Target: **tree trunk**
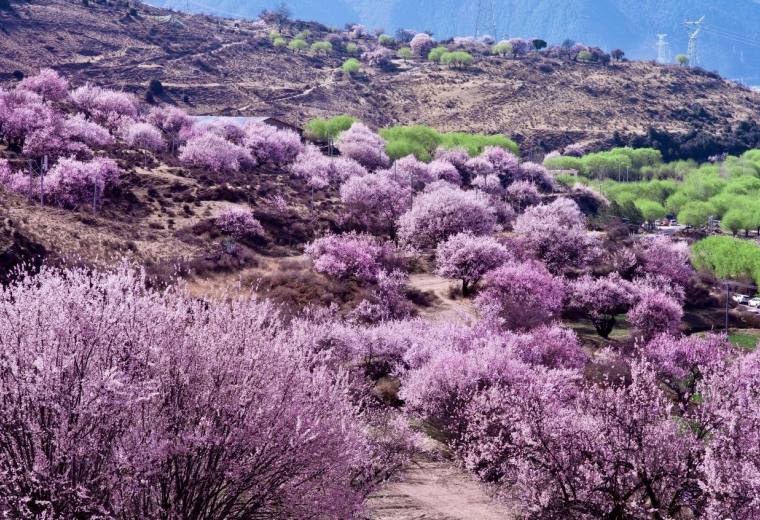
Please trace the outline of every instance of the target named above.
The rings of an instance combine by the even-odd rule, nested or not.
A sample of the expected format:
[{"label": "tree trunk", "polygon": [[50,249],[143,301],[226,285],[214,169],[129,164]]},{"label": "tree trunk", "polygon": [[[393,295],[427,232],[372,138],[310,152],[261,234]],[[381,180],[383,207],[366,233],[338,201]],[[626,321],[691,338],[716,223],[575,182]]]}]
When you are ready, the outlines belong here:
[{"label": "tree trunk", "polygon": [[613,316],[606,316],[604,317],[596,318],[592,318],[592,322],[597,332],[602,338],[607,339],[613,330],[616,323],[616,318]]}]

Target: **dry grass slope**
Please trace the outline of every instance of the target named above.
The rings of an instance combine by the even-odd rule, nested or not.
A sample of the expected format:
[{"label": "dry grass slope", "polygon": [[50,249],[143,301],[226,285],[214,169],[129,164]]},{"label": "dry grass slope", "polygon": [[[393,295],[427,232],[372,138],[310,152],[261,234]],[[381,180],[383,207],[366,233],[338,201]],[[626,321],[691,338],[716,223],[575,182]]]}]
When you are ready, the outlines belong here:
[{"label": "dry grass slope", "polygon": [[[300,125],[312,117],[348,112],[376,126],[398,123],[424,123],[441,129],[506,133],[516,138],[527,152],[547,149],[577,141],[607,142],[616,131],[624,135],[643,134],[652,126],[677,134],[697,129],[711,135],[728,135],[741,121],[752,120],[760,108],[760,95],[709,74],[688,69],[635,62],[606,67],[538,58],[512,60],[493,57],[479,60],[469,71],[449,70],[433,63],[410,62],[389,73],[365,67],[359,79],[346,79],[339,70],[345,55],[316,56],[274,48],[267,38],[267,29],[257,28],[250,22],[181,14],[141,5],[132,16],[126,3],[112,2],[108,5],[61,0],[34,0],[15,4],[13,12],[0,12],[0,72],[0,81],[11,84],[14,69],[31,74],[38,66],[51,65],[82,83],[90,81],[143,94],[150,79],[159,79],[165,87],[164,101],[177,104],[195,113],[273,114]],[[309,26],[314,40],[324,36],[319,25],[300,24],[282,29],[285,35]]]}]

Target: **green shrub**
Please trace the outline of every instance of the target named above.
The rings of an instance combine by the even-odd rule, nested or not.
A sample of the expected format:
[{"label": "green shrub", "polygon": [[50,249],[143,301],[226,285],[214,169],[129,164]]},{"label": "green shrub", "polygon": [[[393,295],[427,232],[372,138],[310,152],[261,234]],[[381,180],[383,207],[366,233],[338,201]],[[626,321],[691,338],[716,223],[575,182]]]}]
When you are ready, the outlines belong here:
[{"label": "green shrub", "polygon": [[440,62],[441,58],[444,54],[448,53],[448,49],[444,46],[437,46],[431,50],[428,54],[427,58],[429,61]]},{"label": "green shrub", "polygon": [[447,65],[456,68],[465,68],[472,64],[474,60],[471,54],[464,51],[445,52],[441,57],[440,61],[443,65]]},{"label": "green shrub", "polygon": [[563,185],[568,187],[572,187],[576,184],[580,183],[585,184],[586,179],[582,177],[570,174],[566,174],[562,173],[564,174],[554,175],[555,181]]},{"label": "green shrub", "polygon": [[519,154],[519,147],[515,142],[503,135],[497,135],[474,134],[457,132],[442,134],[442,139],[441,146],[448,149],[453,148],[464,148],[472,156],[476,156],[482,153],[483,149],[490,146],[500,147],[508,150],[517,155]]},{"label": "green shrub", "polygon": [[442,137],[438,132],[431,128],[420,125],[412,126],[397,126],[381,129],[380,134],[387,142],[386,151],[391,158],[399,158],[413,153],[419,160],[426,161],[430,160],[434,151],[442,143]]},{"label": "green shrub", "polygon": [[358,50],[358,47],[356,43],[350,42],[346,44],[345,48],[347,53],[351,54],[355,54]]},{"label": "green shrub", "polygon": [[689,198],[682,192],[676,192],[668,197],[665,203],[666,208],[673,213],[676,214],[689,202]]},{"label": "green shrub", "polygon": [[405,61],[412,58],[413,54],[410,47],[403,47],[397,51],[397,56],[403,60]]},{"label": "green shrub", "polygon": [[692,201],[687,203],[682,207],[677,216],[679,223],[696,227],[701,227],[707,224],[709,217],[715,215],[715,209],[710,203],[699,201]]},{"label": "green shrub", "polygon": [[593,59],[592,53],[586,50],[582,50],[578,53],[577,58],[577,60],[583,62],[589,62]]},{"label": "green shrub", "polygon": [[634,202],[635,207],[637,208],[645,220],[651,223],[666,216],[667,212],[665,208],[658,202],[648,199],[639,199]]},{"label": "green shrub", "polygon": [[355,58],[350,58],[344,62],[342,66],[342,70],[349,76],[353,75],[359,72],[361,65],[359,61]]},{"label": "green shrub", "polygon": [[760,286],[760,248],[755,242],[724,236],[712,236],[698,242],[692,246],[692,251],[691,255],[692,263],[696,269],[707,271],[719,278],[726,279],[752,279]]},{"label": "green shrub", "polygon": [[386,153],[393,161],[413,154],[418,160],[429,162],[432,158],[432,154],[419,143],[409,140],[398,140],[396,141],[388,142],[386,146]]},{"label": "green shrub", "polygon": [[279,38],[281,38],[281,34],[276,30],[271,30],[269,34],[269,39],[273,41]]},{"label": "green shrub", "polygon": [[513,47],[510,43],[506,42],[502,42],[497,44],[492,47],[492,53],[496,55],[503,56],[514,56],[514,51]]},{"label": "green shrub", "polygon": [[602,152],[587,155],[581,158],[581,172],[586,176],[599,179],[610,178],[625,178],[627,172],[631,171],[633,164],[629,157],[623,154],[618,154],[610,152]]},{"label": "green shrub", "polygon": [[575,157],[558,156],[560,157],[555,157],[544,160],[543,165],[550,170],[575,170],[579,172],[582,171],[582,159]]},{"label": "green shrub", "polygon": [[308,43],[304,39],[297,38],[288,43],[288,48],[297,52],[303,51],[308,49],[309,47]]},{"label": "green shrub", "polygon": [[689,63],[689,59],[687,55],[683,54],[678,54],[676,57],[676,61],[679,65],[683,66],[687,66]]},{"label": "green shrub", "polygon": [[308,122],[305,128],[305,134],[311,139],[320,142],[326,143],[332,141],[342,132],[349,129],[357,119],[348,115],[339,115],[328,119],[316,118]]},{"label": "green shrub", "polygon": [[311,46],[311,50],[317,53],[322,53],[326,54],[330,53],[333,49],[332,43],[325,41],[314,42]]},{"label": "green shrub", "polygon": [[286,47],[287,43],[285,39],[281,37],[280,37],[273,39],[273,43],[274,47],[279,48]]},{"label": "green shrub", "polygon": [[748,218],[742,209],[733,208],[727,211],[721,218],[721,228],[732,233],[735,236],[742,229],[747,229]]},{"label": "green shrub", "polygon": [[378,41],[379,44],[386,47],[393,47],[395,44],[395,39],[391,36],[389,35],[383,34],[379,36]]},{"label": "green shrub", "polygon": [[473,134],[459,132],[447,133],[440,133],[433,129],[422,125],[413,126],[398,126],[382,129],[379,134],[387,141],[387,152],[390,157],[397,158],[412,154],[422,161],[429,161],[435,151],[439,147],[450,149],[460,147],[465,149],[472,156],[479,155],[486,146],[498,146],[509,150],[517,155],[519,151],[517,144],[503,135],[495,135]]}]

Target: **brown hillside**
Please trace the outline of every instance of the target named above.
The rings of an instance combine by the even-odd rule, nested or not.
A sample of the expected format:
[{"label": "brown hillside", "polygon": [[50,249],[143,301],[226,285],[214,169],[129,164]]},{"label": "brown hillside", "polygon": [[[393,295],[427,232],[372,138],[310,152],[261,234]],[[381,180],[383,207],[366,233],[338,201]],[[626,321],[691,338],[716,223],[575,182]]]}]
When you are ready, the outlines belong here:
[{"label": "brown hillside", "polygon": [[[143,94],[150,79],[160,79],[166,90],[165,101],[175,103],[193,113],[274,114],[300,125],[313,116],[351,113],[376,126],[398,123],[423,123],[445,130],[462,130],[505,133],[520,141],[525,151],[546,150],[577,141],[608,142],[616,131],[625,136],[644,134],[650,126],[678,135],[694,130],[710,136],[727,136],[734,133],[739,123],[753,120],[760,109],[760,95],[702,71],[638,62],[628,62],[608,67],[535,57],[521,60],[481,57],[469,71],[459,71],[424,62],[398,63],[395,71],[387,72],[364,66],[364,74],[355,80],[346,79],[338,70],[346,56],[337,52],[327,58],[273,47],[267,37],[268,30],[249,22],[187,15],[141,5],[131,14],[126,4],[49,0],[37,0],[14,4],[11,12],[0,11],[0,81],[12,83],[14,69],[29,74],[41,66],[52,66],[74,78],[74,83],[94,82]],[[308,25],[315,41],[326,28],[313,24],[296,24],[283,28],[283,35],[294,34]]]}]

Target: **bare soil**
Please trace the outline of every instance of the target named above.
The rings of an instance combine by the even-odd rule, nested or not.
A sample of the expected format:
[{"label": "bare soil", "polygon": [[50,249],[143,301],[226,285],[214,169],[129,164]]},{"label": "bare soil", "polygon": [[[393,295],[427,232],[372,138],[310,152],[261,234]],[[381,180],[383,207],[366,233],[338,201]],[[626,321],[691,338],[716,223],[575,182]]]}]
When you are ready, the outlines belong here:
[{"label": "bare soil", "polygon": [[462,470],[441,455],[441,446],[430,440],[428,444],[428,451],[415,457],[413,461],[396,476],[368,499],[366,515],[367,520],[510,520],[517,517],[502,505],[496,503],[489,495],[486,489],[475,481]]}]

